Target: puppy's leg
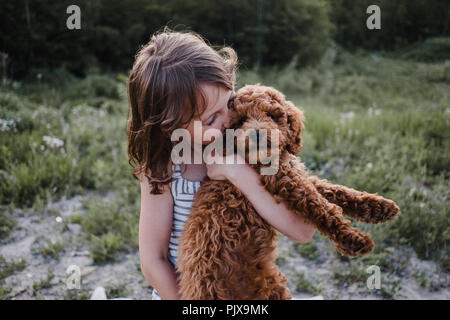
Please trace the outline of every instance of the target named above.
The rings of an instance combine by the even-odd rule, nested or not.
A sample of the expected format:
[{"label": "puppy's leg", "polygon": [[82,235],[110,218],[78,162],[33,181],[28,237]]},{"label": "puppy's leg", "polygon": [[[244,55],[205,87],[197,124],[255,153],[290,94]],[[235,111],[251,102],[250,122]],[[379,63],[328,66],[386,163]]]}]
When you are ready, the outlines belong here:
[{"label": "puppy's leg", "polygon": [[344,214],[366,223],[371,223],[375,224],[391,220],[397,216],[399,211],[399,208],[394,201],[390,200],[376,194],[371,194],[366,192],[362,192],[340,185],[333,185],[324,179],[320,179],[315,176],[311,176],[307,179],[312,182],[318,191],[330,202],[340,206],[343,210]]},{"label": "puppy's leg", "polygon": [[308,180],[308,175],[302,163],[293,155],[289,161],[280,161],[280,170],[274,175],[262,175],[261,180],[266,189],[273,194],[276,199],[285,201],[290,208],[295,211],[318,229],[318,231],[329,238],[337,247],[340,252],[352,256],[365,255],[372,251],[374,246],[374,242],[368,235],[364,234],[357,228],[352,227],[350,221],[344,219],[342,208],[327,201],[318,191],[312,182]]}]

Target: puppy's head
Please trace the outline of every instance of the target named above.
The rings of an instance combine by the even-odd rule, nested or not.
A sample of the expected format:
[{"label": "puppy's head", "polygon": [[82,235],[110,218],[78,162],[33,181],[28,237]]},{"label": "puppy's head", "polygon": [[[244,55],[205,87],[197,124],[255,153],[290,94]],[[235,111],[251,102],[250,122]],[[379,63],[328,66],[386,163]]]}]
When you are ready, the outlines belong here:
[{"label": "puppy's head", "polygon": [[[294,106],[292,102],[286,100],[282,93],[271,87],[263,86],[258,83],[254,85],[246,85],[237,91],[234,99],[229,106],[231,113],[231,117],[230,128],[235,130],[238,139],[245,140],[248,146],[245,151],[247,162],[249,156],[253,156],[257,158],[259,162],[264,162],[264,153],[257,152],[266,146],[268,151],[266,158],[271,156],[271,151],[274,147],[278,148],[280,154],[285,150],[293,154],[297,154],[302,149],[302,143],[301,134],[304,127],[304,115],[302,111]],[[243,129],[239,133],[237,129]],[[237,147],[239,150],[239,142]]]}]

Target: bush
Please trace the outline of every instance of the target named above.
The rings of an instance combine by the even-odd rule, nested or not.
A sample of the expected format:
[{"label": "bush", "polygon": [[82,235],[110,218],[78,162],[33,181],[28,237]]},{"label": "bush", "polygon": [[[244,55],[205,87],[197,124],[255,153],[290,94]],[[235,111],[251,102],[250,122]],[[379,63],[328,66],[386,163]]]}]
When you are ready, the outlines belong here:
[{"label": "bush", "polygon": [[113,77],[105,75],[89,75],[80,81],[76,81],[70,89],[66,91],[64,98],[69,99],[75,101],[79,100],[82,101],[87,101],[94,102],[93,105],[97,107],[100,105],[99,102],[104,100],[98,100],[101,98],[119,99],[118,83]]},{"label": "bush", "polygon": [[17,224],[16,220],[6,212],[2,210],[1,212],[0,210],[0,239],[4,238],[9,235],[10,232],[14,229]]},{"label": "bush", "polygon": [[138,218],[135,207],[129,205],[121,199],[109,202],[91,198],[85,202],[87,209],[81,219],[81,224],[90,248],[91,255],[96,263],[104,263],[110,261],[114,261],[120,251],[138,248],[138,236],[137,232]]},{"label": "bush", "polygon": [[436,38],[430,38],[418,43],[408,47],[400,51],[400,58],[407,59],[424,62],[437,62],[446,60],[450,60],[450,38],[446,37]]},{"label": "bush", "polygon": [[[331,19],[337,30],[335,37],[336,42],[348,49],[354,49],[361,48],[373,50],[388,50],[397,49],[425,39],[431,37],[445,34],[448,23],[448,12],[449,8],[448,1],[442,0],[436,0],[431,3],[418,0],[399,0],[395,1],[385,0],[361,0],[357,1],[349,0],[328,0],[332,7],[331,14]],[[366,26],[366,21],[369,16],[366,11],[369,5],[379,5],[381,12],[381,30],[369,30]]]}]

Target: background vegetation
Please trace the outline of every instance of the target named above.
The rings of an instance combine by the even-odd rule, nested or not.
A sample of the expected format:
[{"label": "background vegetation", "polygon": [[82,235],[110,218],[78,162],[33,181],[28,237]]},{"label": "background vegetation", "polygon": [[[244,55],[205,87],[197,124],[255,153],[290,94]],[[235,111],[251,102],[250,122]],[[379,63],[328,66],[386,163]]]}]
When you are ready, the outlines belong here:
[{"label": "background vegetation", "polygon": [[[299,67],[317,62],[321,55],[333,41],[347,49],[355,50],[361,48],[374,50],[397,49],[435,36],[448,36],[450,25],[449,3],[445,0],[422,1],[418,0],[356,0],[221,0],[209,1],[187,0],[95,0],[60,0],[20,1],[6,0],[0,2],[0,12],[2,16],[0,23],[0,50],[9,54],[8,75],[15,77],[25,77],[32,69],[64,67],[78,76],[84,76],[93,68],[121,71],[132,67],[132,58],[139,46],[147,41],[152,33],[166,24],[190,29],[198,32],[214,45],[229,44],[236,49],[242,62],[248,67],[255,65],[262,66],[285,65],[297,54]],[[382,31],[374,31],[366,29],[366,8],[374,3],[382,8]],[[66,26],[66,8],[72,4],[79,5],[82,14],[81,30],[69,31]]]},{"label": "background vegetation", "polygon": [[[304,148],[299,155],[315,175],[358,189],[378,193],[395,201],[402,210],[396,221],[377,226],[358,225],[375,238],[376,250],[365,258],[348,260],[337,257],[349,266],[334,270],[336,286],[366,279],[362,265],[375,264],[383,266],[393,274],[402,276],[406,263],[399,252],[391,252],[392,247],[412,248],[419,258],[435,261],[442,272],[450,272],[448,242],[450,237],[449,200],[450,40],[448,36],[449,6],[447,1],[338,1],[285,0],[275,1],[152,1],[148,0],[100,1],[70,1],[82,7],[82,31],[68,31],[65,26],[67,1],[0,1],[0,51],[2,55],[2,80],[0,98],[0,235],[3,246],[14,241],[19,218],[57,214],[49,209],[54,201],[80,195],[90,195],[83,203],[83,211],[64,222],[63,233],[68,224],[80,226],[82,235],[78,240],[86,245],[94,264],[99,265],[119,261],[122,252],[136,252],[140,195],[138,182],[132,179],[126,151],[126,120],[128,116],[126,81],[136,50],[155,31],[170,21],[170,25],[182,24],[199,33],[215,45],[231,45],[237,50],[241,61],[237,89],[246,84],[259,82],[279,89],[307,115]],[[0,297],[6,297],[11,288],[2,285],[5,278],[25,268],[27,261],[9,261],[0,254],[0,263],[9,271],[0,277]],[[310,244],[291,246],[297,253],[312,261],[320,261],[322,239],[316,236]],[[366,10],[369,2],[380,6],[382,11],[382,30],[370,31],[365,28]],[[56,258],[65,250],[65,243],[48,241],[34,254]],[[322,292],[308,281],[303,273],[292,275],[297,289],[316,294]],[[399,288],[397,282],[382,291],[383,297],[394,297]],[[46,290],[54,275],[50,274],[43,281],[34,285],[33,290]],[[422,286],[437,288],[423,275],[414,275]],[[287,257],[280,256],[280,266]]]}]

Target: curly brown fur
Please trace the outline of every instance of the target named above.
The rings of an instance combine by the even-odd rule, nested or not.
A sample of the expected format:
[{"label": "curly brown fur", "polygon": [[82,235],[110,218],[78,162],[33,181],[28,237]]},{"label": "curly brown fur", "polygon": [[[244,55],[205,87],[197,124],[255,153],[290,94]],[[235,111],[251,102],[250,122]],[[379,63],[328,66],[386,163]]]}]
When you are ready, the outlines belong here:
[{"label": "curly brown fur", "polygon": [[[204,182],[196,194],[190,214],[186,222],[180,241],[178,270],[180,274],[178,280],[182,299],[290,299],[291,295],[286,285],[286,279],[278,269],[274,262],[277,255],[276,246],[278,233],[260,217],[249,202],[235,186],[227,181],[215,181],[205,177]],[[395,203],[376,194],[370,194],[330,183],[309,175],[304,165],[295,155],[300,151],[302,144],[301,136],[304,118],[303,113],[274,88],[257,85],[249,85],[238,90],[232,108],[232,121],[231,128],[254,129],[278,129],[280,133],[280,145],[270,145],[269,148],[279,148],[279,170],[273,175],[261,175],[261,182],[278,202],[283,201],[295,212],[317,228],[321,233],[329,238],[340,252],[351,256],[364,255],[370,252],[374,246],[373,240],[358,229],[351,226],[350,221],[344,219],[343,213],[364,222],[375,223],[389,220],[396,216],[399,210]],[[250,165],[260,173],[265,159],[258,154],[258,163]],[[251,152],[255,152],[248,139],[249,148],[244,150],[247,163]],[[268,157],[272,157],[274,153],[270,150]]]},{"label": "curly brown fur", "polygon": [[339,206],[343,209],[344,214],[362,222],[375,224],[385,222],[391,220],[397,216],[400,208],[392,200],[386,199],[377,194],[372,194],[355,190],[341,185],[333,185],[325,179],[320,179],[314,175],[308,178],[314,185],[319,193],[320,193],[330,202]]},{"label": "curly brown fur", "polygon": [[297,157],[286,152],[281,157],[279,171],[274,175],[261,175],[261,180],[266,189],[273,194],[276,200],[286,202],[288,207],[301,215],[308,222],[314,225],[320,233],[326,236],[336,245],[338,250],[342,253],[352,256],[364,255],[372,251],[374,244],[372,240],[369,236],[364,234],[358,229],[351,226],[351,222],[344,219],[342,208],[329,202],[326,198],[322,196],[310,180],[307,172],[304,166]]},{"label": "curly brown fur", "polygon": [[273,262],[277,255],[276,241],[279,237],[275,230],[263,221],[240,191],[229,182],[210,180],[206,178],[201,188],[197,191],[195,200],[192,207],[190,216],[185,223],[184,231],[180,240],[179,285],[182,299],[290,299],[291,295],[286,285],[286,279],[281,273]]}]

